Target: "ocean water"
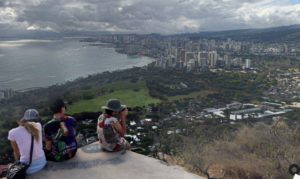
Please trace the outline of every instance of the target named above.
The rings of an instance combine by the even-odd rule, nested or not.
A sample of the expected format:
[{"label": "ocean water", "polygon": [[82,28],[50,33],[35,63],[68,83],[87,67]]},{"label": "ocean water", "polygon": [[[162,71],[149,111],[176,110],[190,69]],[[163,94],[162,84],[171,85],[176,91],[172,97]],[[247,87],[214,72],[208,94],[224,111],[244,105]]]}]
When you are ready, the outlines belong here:
[{"label": "ocean water", "polygon": [[73,80],[79,77],[84,77],[90,74],[100,73],[106,71],[112,71],[122,69],[130,68],[134,66],[143,66],[151,63],[153,59],[146,57],[133,57],[122,54],[116,53],[113,48],[96,46],[92,46],[87,42],[81,42],[76,39],[61,39],[59,40],[28,40],[0,41],[0,90],[11,88],[15,90],[37,87],[44,87],[65,82],[69,80]]}]

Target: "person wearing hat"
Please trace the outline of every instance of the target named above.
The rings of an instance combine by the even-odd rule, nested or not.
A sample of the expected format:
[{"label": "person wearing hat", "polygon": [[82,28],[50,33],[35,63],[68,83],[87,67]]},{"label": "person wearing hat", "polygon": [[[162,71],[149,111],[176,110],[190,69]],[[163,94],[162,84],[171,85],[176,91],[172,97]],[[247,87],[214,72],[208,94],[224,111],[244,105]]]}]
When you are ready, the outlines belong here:
[{"label": "person wearing hat", "polygon": [[25,112],[22,118],[17,122],[19,126],[10,130],[8,134],[8,140],[10,140],[14,155],[15,160],[24,163],[29,163],[30,159],[30,152],[32,135],[34,137],[33,144],[32,162],[30,166],[25,173],[30,174],[35,173],[43,169],[46,165],[46,161],[45,154],[43,150],[42,137],[42,128],[41,124],[36,121],[39,121],[39,112],[35,109],[29,109],[25,111]]},{"label": "person wearing hat", "polygon": [[97,131],[98,136],[101,147],[104,151],[113,152],[121,151],[121,150],[125,149],[129,150],[130,149],[130,145],[123,136],[127,133],[126,128],[126,121],[128,113],[128,109],[127,109],[126,105],[121,105],[120,101],[117,99],[111,99],[107,101],[106,106],[102,106],[102,109],[104,109],[104,113],[103,114],[99,116],[98,120]]},{"label": "person wearing hat", "polygon": [[53,113],[53,118],[44,125],[45,148],[46,156],[47,160],[54,161],[64,161],[74,157],[77,151],[76,132],[76,122],[75,118],[66,115],[66,105],[62,99],[57,99],[51,104],[50,109]]}]

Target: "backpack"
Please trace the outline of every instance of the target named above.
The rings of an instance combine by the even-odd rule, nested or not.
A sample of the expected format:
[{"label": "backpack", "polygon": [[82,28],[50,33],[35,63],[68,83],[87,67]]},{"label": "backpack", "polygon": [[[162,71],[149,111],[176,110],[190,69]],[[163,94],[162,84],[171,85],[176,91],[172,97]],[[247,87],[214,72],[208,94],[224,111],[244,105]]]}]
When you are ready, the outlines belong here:
[{"label": "backpack", "polygon": [[[52,145],[52,146],[51,150],[46,152],[46,157],[48,160],[55,161],[63,161],[69,159],[69,152],[72,151],[76,152],[77,150],[77,143],[75,139],[73,140],[71,144],[67,144],[67,138],[68,137],[64,136],[64,132],[61,128],[61,122],[53,119],[44,125],[43,135],[44,138],[49,137],[51,137]],[[74,129],[74,134],[70,132],[70,134],[75,135],[75,128]]]},{"label": "backpack", "polygon": [[106,118],[104,116],[104,121],[103,134],[105,139],[108,144],[113,144],[118,143],[119,139],[118,141],[118,136],[113,127],[111,124],[105,124],[105,122]]}]

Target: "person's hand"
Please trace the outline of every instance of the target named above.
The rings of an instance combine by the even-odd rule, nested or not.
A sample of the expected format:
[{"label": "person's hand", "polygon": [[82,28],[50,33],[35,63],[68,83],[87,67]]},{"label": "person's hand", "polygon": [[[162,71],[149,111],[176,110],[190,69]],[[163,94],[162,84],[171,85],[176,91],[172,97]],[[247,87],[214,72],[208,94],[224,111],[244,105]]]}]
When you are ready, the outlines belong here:
[{"label": "person's hand", "polygon": [[52,142],[50,141],[46,141],[45,149],[48,151],[51,151],[52,146]]}]

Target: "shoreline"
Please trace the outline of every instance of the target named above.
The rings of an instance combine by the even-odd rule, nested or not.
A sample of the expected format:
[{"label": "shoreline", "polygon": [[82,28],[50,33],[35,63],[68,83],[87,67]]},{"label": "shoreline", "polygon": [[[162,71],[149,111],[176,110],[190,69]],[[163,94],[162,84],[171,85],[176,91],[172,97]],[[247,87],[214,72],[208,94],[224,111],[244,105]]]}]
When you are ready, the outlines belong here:
[{"label": "shoreline", "polygon": [[19,89],[7,88],[1,89],[0,87],[0,91],[10,90],[10,89],[16,92],[21,93],[33,91],[37,90],[42,89],[48,88],[57,85],[63,85],[69,82],[73,82],[79,79],[83,79],[89,77],[87,76],[91,76],[98,75],[104,73],[109,72],[111,73],[120,71],[127,70],[134,68],[142,68],[147,66],[154,62],[154,61],[151,62],[145,65],[141,66],[134,66],[127,68],[122,68],[114,70],[105,71],[91,74],[89,74],[85,76],[80,76],[74,79],[65,81],[63,82],[54,84],[47,86],[41,87],[43,86],[37,87],[32,87]]}]

